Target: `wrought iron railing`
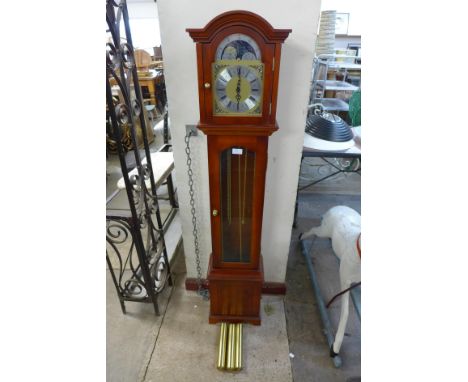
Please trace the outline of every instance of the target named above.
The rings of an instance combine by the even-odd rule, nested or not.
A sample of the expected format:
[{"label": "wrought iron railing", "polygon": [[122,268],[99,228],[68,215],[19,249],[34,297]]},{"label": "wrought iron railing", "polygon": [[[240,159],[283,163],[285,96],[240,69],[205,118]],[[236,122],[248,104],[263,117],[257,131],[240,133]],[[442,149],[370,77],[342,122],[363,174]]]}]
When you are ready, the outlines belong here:
[{"label": "wrought iron railing", "polygon": [[[122,171],[128,202],[128,210],[107,210],[106,216],[107,264],[117,291],[123,312],[125,313],[125,301],[135,301],[152,303],[156,314],[160,314],[156,298],[167,284],[172,285],[171,276],[163,229],[152,166],[141,92],[138,80],[126,1],[106,0],[106,16],[108,40],[106,47],[106,90],[107,110],[110,123],[107,130],[110,139],[116,148]],[[134,156],[137,174],[132,176],[125,160],[130,148]],[[113,87],[117,90],[118,98],[113,94]],[[142,164],[143,154],[146,158],[146,163]]]}]

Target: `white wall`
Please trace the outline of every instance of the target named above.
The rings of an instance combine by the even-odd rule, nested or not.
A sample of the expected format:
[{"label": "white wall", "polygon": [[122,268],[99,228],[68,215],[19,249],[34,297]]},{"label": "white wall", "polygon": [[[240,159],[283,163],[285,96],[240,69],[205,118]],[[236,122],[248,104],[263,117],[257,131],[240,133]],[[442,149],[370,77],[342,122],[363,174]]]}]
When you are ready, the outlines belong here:
[{"label": "white wall", "polygon": [[[188,277],[196,277],[191,218],[189,206],[184,137],[186,124],[196,124],[199,119],[195,44],[186,32],[186,28],[202,28],[213,18],[223,12],[238,9],[247,10],[260,14],[276,28],[289,28],[293,30],[283,46],[280,74],[277,119],[280,129],[270,137],[262,238],[262,254],[264,259],[265,281],[284,282],[286,270],[303,139],[317,26],[320,12],[320,1],[294,0],[258,0],[254,2],[250,0],[158,0],[158,7],[162,44],[164,49],[165,75],[171,121],[171,130],[177,176],[177,183],[182,221],[184,247],[186,255]],[[207,263],[211,248],[210,218],[206,136],[200,132],[198,136],[192,139],[195,178],[196,206],[198,213],[202,263],[202,277],[206,277]]]}]

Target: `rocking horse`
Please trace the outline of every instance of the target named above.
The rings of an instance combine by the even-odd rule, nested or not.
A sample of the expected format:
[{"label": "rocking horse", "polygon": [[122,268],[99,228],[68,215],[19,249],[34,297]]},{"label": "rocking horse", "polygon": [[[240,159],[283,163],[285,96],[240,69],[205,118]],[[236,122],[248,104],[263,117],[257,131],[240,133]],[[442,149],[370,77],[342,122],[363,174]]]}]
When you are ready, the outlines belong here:
[{"label": "rocking horse", "polygon": [[333,251],[340,260],[339,274],[340,278],[341,292],[332,299],[328,305],[338,296],[342,296],[340,318],[337,332],[333,343],[330,349],[330,357],[337,357],[341,347],[349,314],[349,292],[355,282],[360,284],[361,278],[361,219],[360,214],[351,208],[344,206],[335,206],[326,212],[323,216],[320,226],[311,228],[310,230],[300,235],[299,239],[304,240],[314,235],[321,238],[330,238],[331,240]]}]

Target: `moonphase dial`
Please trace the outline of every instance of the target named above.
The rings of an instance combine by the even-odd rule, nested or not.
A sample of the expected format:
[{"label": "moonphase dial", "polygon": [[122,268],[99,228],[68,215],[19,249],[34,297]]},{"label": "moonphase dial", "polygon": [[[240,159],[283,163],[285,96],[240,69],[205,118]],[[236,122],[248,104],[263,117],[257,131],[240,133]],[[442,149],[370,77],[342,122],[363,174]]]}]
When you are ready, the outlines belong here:
[{"label": "moonphase dial", "polygon": [[231,34],[224,39],[219,45],[216,51],[216,60],[233,60],[237,59],[248,60],[261,60],[261,53],[258,45],[254,39],[244,34]]},{"label": "moonphase dial", "polygon": [[261,115],[262,82],[263,64],[249,65],[219,65],[215,66],[215,113],[219,115]]}]

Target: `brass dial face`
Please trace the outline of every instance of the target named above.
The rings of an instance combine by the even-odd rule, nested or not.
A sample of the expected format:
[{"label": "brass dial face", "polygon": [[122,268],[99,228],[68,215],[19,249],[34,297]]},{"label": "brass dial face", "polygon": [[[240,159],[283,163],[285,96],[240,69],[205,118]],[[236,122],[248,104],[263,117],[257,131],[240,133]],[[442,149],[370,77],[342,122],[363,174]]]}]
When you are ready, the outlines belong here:
[{"label": "brass dial face", "polygon": [[263,69],[263,64],[249,64],[245,65],[242,61],[236,61],[232,62],[223,62],[214,64],[215,87],[214,91],[215,115],[238,115],[260,116],[261,112]]},{"label": "brass dial face", "polygon": [[239,33],[235,33],[228,36],[221,41],[216,50],[215,61],[212,66],[213,84],[213,102],[214,109],[213,114],[217,116],[262,116],[262,101],[263,83],[264,65],[261,61],[261,52],[257,43],[252,37]]}]

